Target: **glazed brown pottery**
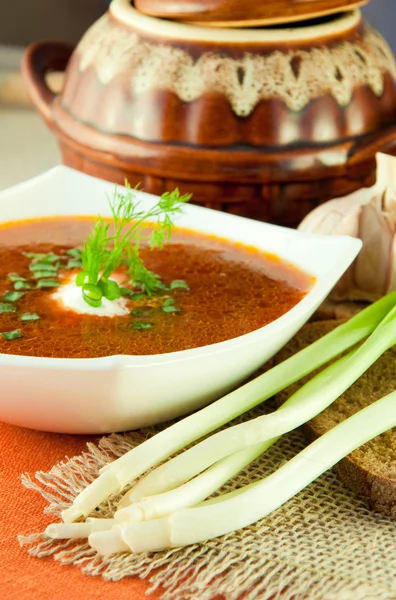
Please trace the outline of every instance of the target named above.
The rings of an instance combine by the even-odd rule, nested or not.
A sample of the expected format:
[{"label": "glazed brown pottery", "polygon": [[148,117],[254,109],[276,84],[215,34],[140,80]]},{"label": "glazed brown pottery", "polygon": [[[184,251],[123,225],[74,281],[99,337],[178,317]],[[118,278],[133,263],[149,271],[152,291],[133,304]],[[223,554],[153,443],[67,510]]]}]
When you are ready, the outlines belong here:
[{"label": "glazed brown pottery", "polygon": [[[196,203],[264,220],[294,226],[318,203],[373,183],[375,179],[375,153],[379,151],[396,152],[396,65],[391,51],[380,35],[364,23],[358,11],[287,29],[215,29],[172,22],[141,15],[125,0],[114,0],[108,13],[89,30],[73,53],[71,49],[57,43],[35,44],[26,51],[23,70],[34,102],[59,139],[64,162],[77,169],[112,181],[138,183],[147,191],[158,194],[177,186],[184,192],[192,192]],[[61,95],[51,94],[44,77],[48,71],[63,67],[70,56]]]},{"label": "glazed brown pottery", "polygon": [[214,26],[243,27],[249,26],[278,24],[298,21],[331,14],[342,11],[350,10],[366,4],[369,0],[135,0],[134,5],[140,11],[148,15],[186,21],[199,22]]}]

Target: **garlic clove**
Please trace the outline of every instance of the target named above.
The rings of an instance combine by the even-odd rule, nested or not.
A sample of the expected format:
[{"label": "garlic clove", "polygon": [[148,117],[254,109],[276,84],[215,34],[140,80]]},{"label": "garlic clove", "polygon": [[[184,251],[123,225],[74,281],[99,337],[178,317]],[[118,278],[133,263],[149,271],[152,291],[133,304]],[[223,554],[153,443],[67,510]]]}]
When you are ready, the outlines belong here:
[{"label": "garlic clove", "polygon": [[383,216],[374,205],[369,204],[362,207],[359,222],[359,236],[363,242],[363,247],[355,262],[355,283],[358,289],[367,294],[367,299],[371,300],[382,296],[386,291],[388,276],[388,267],[393,238],[387,223]]}]

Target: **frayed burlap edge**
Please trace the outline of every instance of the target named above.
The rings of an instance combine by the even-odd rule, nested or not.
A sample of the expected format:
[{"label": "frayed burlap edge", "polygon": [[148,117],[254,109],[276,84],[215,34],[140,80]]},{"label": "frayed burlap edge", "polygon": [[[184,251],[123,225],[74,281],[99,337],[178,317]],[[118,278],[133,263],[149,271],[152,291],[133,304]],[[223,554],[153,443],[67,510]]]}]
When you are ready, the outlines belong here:
[{"label": "frayed burlap edge", "polygon": [[[162,600],[209,600],[220,594],[228,600],[236,600],[242,596],[246,600],[371,600],[396,600],[396,524],[392,520],[371,512],[362,502],[345,489],[332,472],[328,472],[270,516],[252,526],[200,545],[156,553],[134,555],[126,554],[101,557],[83,541],[56,541],[48,539],[42,533],[19,537],[20,545],[29,545],[29,554],[39,558],[51,556],[60,563],[77,565],[86,575],[99,575],[111,582],[127,576],[137,576],[150,582],[148,593],[160,588]],[[22,478],[23,485],[41,494],[49,504],[44,511],[59,517],[61,511],[72,503],[73,498],[94,479],[102,466],[127,451],[158,431],[154,428],[139,433],[115,434],[102,438],[97,446],[91,443],[83,454],[53,467],[49,473],[37,472],[34,479],[25,474]],[[300,432],[292,432],[223,490],[228,491],[264,476],[279,466],[303,447],[304,443]],[[96,511],[95,516],[111,516],[119,497],[112,497]]]}]

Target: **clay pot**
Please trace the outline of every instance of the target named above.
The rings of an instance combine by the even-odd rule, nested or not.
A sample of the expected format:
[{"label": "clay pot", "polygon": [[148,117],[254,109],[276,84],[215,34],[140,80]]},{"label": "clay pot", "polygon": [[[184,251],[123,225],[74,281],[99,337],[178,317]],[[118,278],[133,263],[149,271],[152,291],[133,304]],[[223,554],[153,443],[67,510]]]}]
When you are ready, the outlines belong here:
[{"label": "clay pot", "polygon": [[[318,203],[373,183],[375,178],[375,153],[379,150],[396,153],[396,65],[391,51],[380,35],[364,23],[358,11],[287,29],[213,29],[161,20],[138,13],[127,0],[114,0],[108,13],[89,30],[75,50],[57,43],[34,44],[25,53],[23,70],[33,101],[58,137],[65,163],[80,170],[112,181],[138,183],[147,191],[159,194],[175,187],[194,193],[194,202],[259,219],[294,226]],[[60,95],[52,94],[44,77],[50,70],[63,69],[68,61],[64,88]]]},{"label": "clay pot", "polygon": [[203,23],[213,26],[243,27],[261,25],[271,25],[285,23],[314,18],[352,9],[367,3],[367,0],[218,0],[135,0],[134,5],[141,12],[153,16],[192,22]]}]

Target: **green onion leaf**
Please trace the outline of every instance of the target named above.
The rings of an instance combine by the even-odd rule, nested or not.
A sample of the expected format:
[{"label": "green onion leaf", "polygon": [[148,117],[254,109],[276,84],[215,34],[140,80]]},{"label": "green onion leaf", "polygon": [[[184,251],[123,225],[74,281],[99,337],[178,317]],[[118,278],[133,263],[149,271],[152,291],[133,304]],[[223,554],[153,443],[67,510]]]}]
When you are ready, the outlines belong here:
[{"label": "green onion leaf", "polygon": [[10,291],[11,292],[7,292],[1,299],[7,302],[16,302],[24,296],[25,294],[24,292]]},{"label": "green onion leaf", "polygon": [[27,322],[28,321],[35,321],[40,320],[40,316],[36,313],[27,313],[23,314],[19,317],[21,321]]},{"label": "green onion leaf", "polygon": [[89,273],[83,271],[79,273],[78,274],[76,278],[76,285],[80,287],[84,285],[84,284],[88,284],[89,280]]},{"label": "green onion leaf", "polygon": [[59,256],[54,254],[55,253],[50,253],[45,255],[39,260],[45,263],[54,263],[63,258]]},{"label": "green onion leaf", "polygon": [[141,308],[135,308],[131,310],[131,315],[134,316],[147,316],[151,313],[153,309],[150,307],[143,307]]},{"label": "green onion leaf", "polygon": [[4,303],[0,303],[0,314],[5,313],[12,313],[16,311],[16,307],[12,304]]},{"label": "green onion leaf", "polygon": [[43,279],[55,277],[57,276],[57,272],[49,271],[38,271],[33,274],[33,278],[36,279]]},{"label": "green onion leaf", "polygon": [[15,280],[14,285],[14,289],[17,290],[28,290],[32,288],[31,284],[29,283],[25,280]]},{"label": "green onion leaf", "polygon": [[167,298],[163,303],[163,307],[169,306],[173,306],[175,302],[176,301],[172,298]]},{"label": "green onion leaf", "polygon": [[186,281],[182,280],[175,280],[171,282],[170,286],[170,290],[181,289],[183,289],[189,291],[190,289]]},{"label": "green onion leaf", "polygon": [[96,308],[100,307],[103,294],[99,287],[92,284],[87,283],[82,286],[82,292],[84,301],[89,305]]},{"label": "green onion leaf", "polygon": [[81,260],[82,254],[82,249],[78,248],[74,248],[67,250],[65,253],[75,259],[80,260]]},{"label": "green onion leaf", "polygon": [[25,257],[26,257],[30,259],[40,261],[44,259],[48,255],[44,253],[25,252],[27,253],[23,253]]},{"label": "green onion leaf", "polygon": [[26,278],[19,275],[20,274],[14,273],[9,273],[7,276],[8,279],[13,282],[20,281],[26,281]]},{"label": "green onion leaf", "polygon": [[122,287],[120,287],[120,292],[121,296],[131,296],[132,294],[132,292],[130,288]]},{"label": "green onion leaf", "polygon": [[60,282],[54,279],[40,279],[37,283],[37,288],[51,288],[58,287],[60,284]]},{"label": "green onion leaf", "polygon": [[6,332],[1,332],[1,334],[5,340],[10,341],[16,339],[22,338],[23,336],[21,330],[17,329],[15,330],[14,330]]},{"label": "green onion leaf", "polygon": [[116,281],[112,280],[108,280],[106,281],[100,280],[98,285],[102,292],[104,297],[112,301],[117,299],[121,297],[120,287]]},{"label": "green onion leaf", "polygon": [[29,265],[29,270],[34,273],[43,271],[50,272],[55,276],[59,268],[59,264],[56,265],[52,264],[48,264],[44,262],[34,262]]},{"label": "green onion leaf", "polygon": [[133,329],[138,330],[146,330],[152,328],[153,324],[148,322],[134,322],[132,326],[133,326]]},{"label": "green onion leaf", "polygon": [[162,309],[165,313],[171,313],[180,312],[180,309],[172,305],[166,305],[168,306],[163,306]]},{"label": "green onion leaf", "polygon": [[76,259],[70,259],[67,264],[66,267],[66,268],[71,269],[78,268],[82,268],[82,263],[80,260]]},{"label": "green onion leaf", "polygon": [[130,295],[131,300],[139,302],[138,301],[146,300],[147,299],[147,295],[143,293],[134,293]]}]

